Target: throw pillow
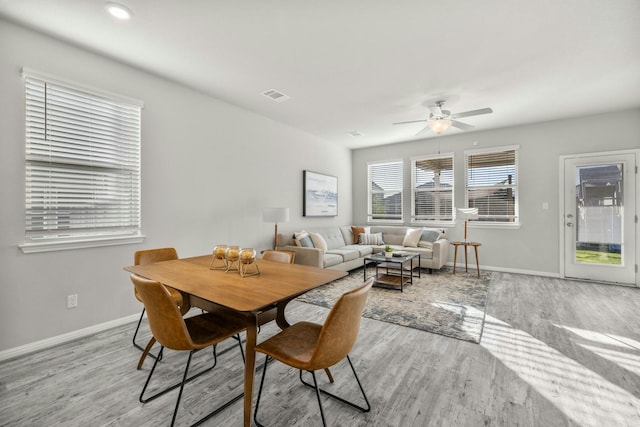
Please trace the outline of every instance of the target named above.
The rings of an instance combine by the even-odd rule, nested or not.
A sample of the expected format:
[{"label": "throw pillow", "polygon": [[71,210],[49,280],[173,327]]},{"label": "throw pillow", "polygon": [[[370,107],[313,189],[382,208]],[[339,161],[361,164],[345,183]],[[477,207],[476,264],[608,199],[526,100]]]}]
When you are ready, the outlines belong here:
[{"label": "throw pillow", "polygon": [[370,234],[360,233],[359,236],[359,243],[363,245],[382,245],[384,244],[382,236],[382,233],[378,233]]},{"label": "throw pillow", "polygon": [[296,246],[303,247],[314,247],[314,245],[309,233],[303,230],[304,231],[294,233],[294,238],[296,245]]},{"label": "throw pillow", "polygon": [[321,249],[324,253],[326,253],[328,246],[327,248],[327,243],[325,239],[318,233],[313,232],[309,232],[309,235],[313,243],[313,247]]},{"label": "throw pillow", "polygon": [[416,229],[408,228],[403,241],[403,247],[417,247],[418,243],[420,240],[423,232],[423,228],[414,228]]},{"label": "throw pillow", "polygon": [[358,227],[352,226],[351,228],[353,236],[353,244],[358,244],[359,242],[359,234],[364,233],[365,233],[365,228],[363,227]]},{"label": "throw pillow", "polygon": [[435,242],[439,238],[441,234],[441,230],[435,229],[423,228],[422,234],[420,240],[422,241],[431,242]]}]

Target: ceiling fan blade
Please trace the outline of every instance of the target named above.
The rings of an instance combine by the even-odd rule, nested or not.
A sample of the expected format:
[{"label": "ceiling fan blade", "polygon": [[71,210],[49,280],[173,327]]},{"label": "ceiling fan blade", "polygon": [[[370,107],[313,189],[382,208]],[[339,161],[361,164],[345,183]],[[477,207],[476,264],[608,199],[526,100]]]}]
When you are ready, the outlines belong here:
[{"label": "ceiling fan blade", "polygon": [[428,120],[426,119],[422,119],[424,120],[417,120],[409,121],[399,122],[393,123],[393,125],[406,124],[412,123],[425,122]]},{"label": "ceiling fan blade", "polygon": [[431,128],[428,125],[423,128],[417,133],[416,134],[415,136],[417,136],[424,132],[426,130]]},{"label": "ceiling fan blade", "polygon": [[451,124],[452,126],[465,131],[474,129],[475,127],[476,126],[469,125],[455,120],[451,120]]},{"label": "ceiling fan blade", "polygon": [[492,113],[494,111],[490,108],[485,108],[481,109],[475,110],[459,113],[453,114],[450,117],[454,119],[473,116]]}]

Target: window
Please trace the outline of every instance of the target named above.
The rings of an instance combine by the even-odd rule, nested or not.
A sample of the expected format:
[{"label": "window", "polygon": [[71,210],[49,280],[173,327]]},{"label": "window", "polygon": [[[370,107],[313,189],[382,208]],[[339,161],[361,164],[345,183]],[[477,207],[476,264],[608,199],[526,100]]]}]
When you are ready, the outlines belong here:
[{"label": "window", "polygon": [[31,252],[137,242],[142,240],[140,229],[140,185],[141,103],[113,95],[101,93],[49,78],[24,69],[26,104],[26,175],[25,244],[21,245],[23,252]]},{"label": "window", "polygon": [[443,221],[453,221],[454,179],[453,154],[447,155],[418,158],[412,160],[412,222]]},{"label": "window", "polygon": [[368,192],[369,196],[368,207],[368,221],[401,222],[403,218],[402,214],[403,196],[403,165],[402,161],[387,161],[389,162],[372,163],[368,164]]},{"label": "window", "polygon": [[501,149],[483,150],[465,152],[466,189],[465,200],[466,206],[470,208],[478,208],[478,221],[486,222],[518,224],[518,147],[506,147]]}]

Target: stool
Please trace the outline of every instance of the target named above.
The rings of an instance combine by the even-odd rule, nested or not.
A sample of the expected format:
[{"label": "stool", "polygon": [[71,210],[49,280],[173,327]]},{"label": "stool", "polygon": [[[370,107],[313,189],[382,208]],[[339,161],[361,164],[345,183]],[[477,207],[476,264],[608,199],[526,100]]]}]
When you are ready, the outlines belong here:
[{"label": "stool", "polygon": [[456,241],[451,243],[454,245],[454,258],[453,275],[456,271],[457,255],[457,251],[459,246],[463,246],[464,250],[465,258],[465,272],[468,272],[467,251],[467,247],[472,246],[475,252],[477,273],[478,278],[480,277],[480,273],[478,255],[478,247],[481,246],[481,243],[475,242],[470,242]]}]

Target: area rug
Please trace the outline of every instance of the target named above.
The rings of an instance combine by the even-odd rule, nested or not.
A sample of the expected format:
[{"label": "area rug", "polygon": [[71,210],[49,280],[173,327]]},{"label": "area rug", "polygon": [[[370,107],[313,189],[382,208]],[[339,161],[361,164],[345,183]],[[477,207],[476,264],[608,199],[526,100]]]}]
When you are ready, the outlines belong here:
[{"label": "area rug", "polygon": [[[370,293],[363,313],[364,317],[417,329],[479,344],[484,323],[486,300],[491,277],[490,273],[482,273],[479,279],[476,272],[462,273],[457,272],[454,276],[450,269],[443,269],[430,274],[423,272],[420,278],[414,278],[414,284],[405,285],[403,291],[378,287],[373,287]],[[341,294],[363,283],[363,268],[351,271],[349,275],[300,296],[297,300],[330,308]],[[374,268],[368,268],[367,278],[374,274]]]}]

